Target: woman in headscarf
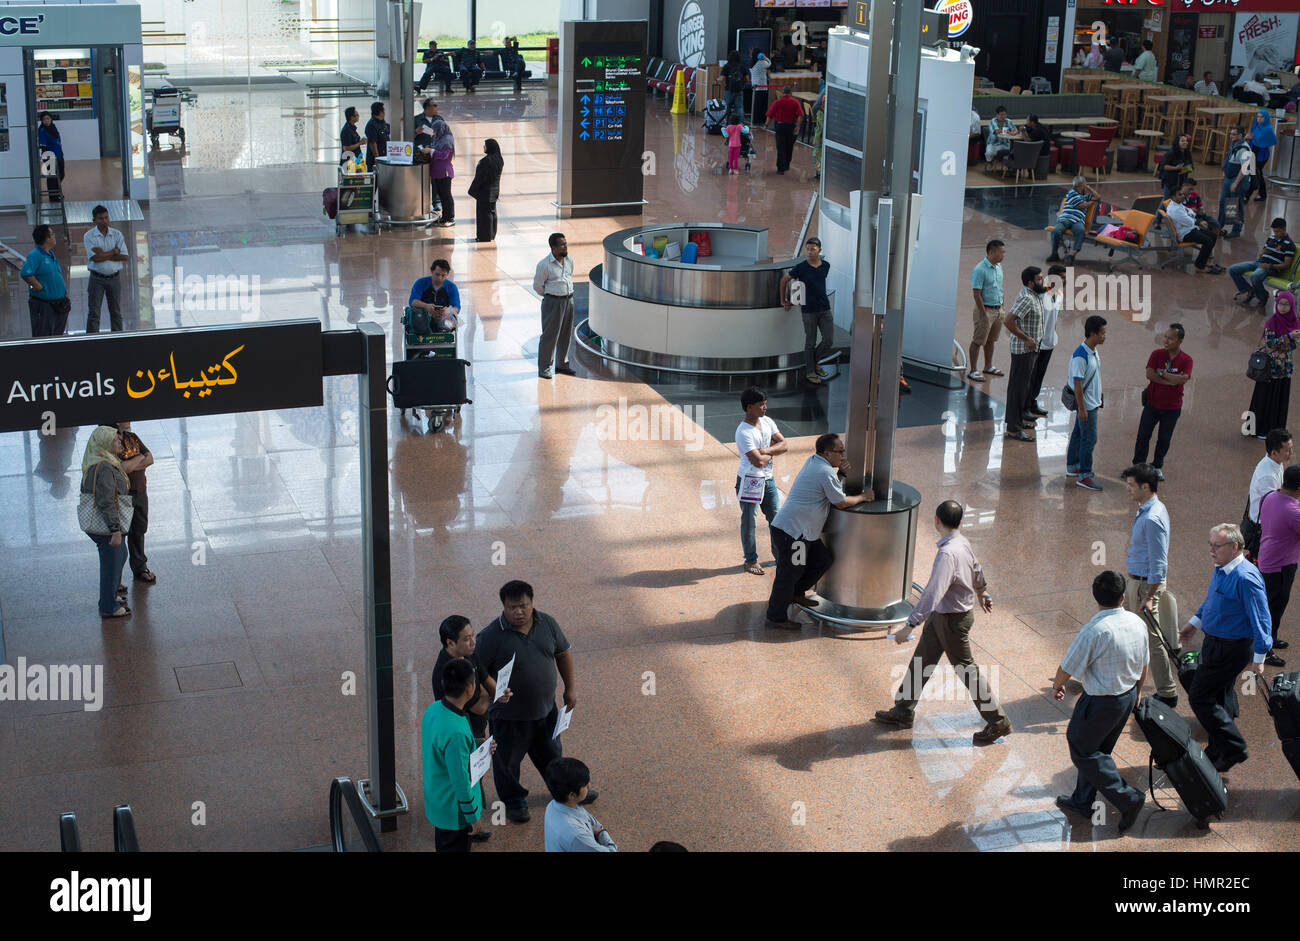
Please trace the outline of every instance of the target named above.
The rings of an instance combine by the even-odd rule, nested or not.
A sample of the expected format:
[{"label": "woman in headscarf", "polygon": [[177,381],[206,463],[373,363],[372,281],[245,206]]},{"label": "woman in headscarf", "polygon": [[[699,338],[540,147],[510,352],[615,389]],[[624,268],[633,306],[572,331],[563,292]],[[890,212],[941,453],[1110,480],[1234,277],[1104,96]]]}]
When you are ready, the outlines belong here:
[{"label": "woman in headscarf", "polygon": [[91,497],[90,501],[83,499],[78,516],[83,529],[96,545],[99,555],[99,613],[105,619],[124,617],[132,613],[118,589],[127,556],[126,534],[132,521],[121,519],[119,498],[127,495],[130,486],[128,478],[122,467],[123,442],[118,428],[101,424],[92,433],[86,447],[81,467],[82,475],[80,493]]},{"label": "woman in headscarf", "polygon": [[499,196],[499,186],[504,164],[499,145],[495,139],[486,139],[484,146],[484,155],[477,164],[474,177],[467,192],[476,202],[476,240],[481,243],[494,241],[497,228],[496,203]]},{"label": "woman in headscarf", "polygon": [[1256,201],[1266,200],[1266,188],[1263,168],[1270,156],[1271,148],[1277,145],[1278,141],[1267,110],[1259,109],[1249,129],[1246,137],[1256,157],[1256,171],[1255,182],[1257,190]]},{"label": "woman in headscarf", "polygon": [[430,177],[438,200],[441,204],[441,217],[437,225],[444,227],[455,226],[455,211],[451,185],[454,174],[454,139],[446,120],[439,115],[435,115],[430,126],[431,135],[433,140],[430,167]]},{"label": "woman in headscarf", "polygon": [[38,145],[41,150],[51,152],[55,155],[57,177],[48,177],[46,183],[51,201],[60,201],[62,197],[61,183],[65,174],[65,162],[60,133],[49,111],[41,111],[38,117]]},{"label": "woman in headscarf", "polygon": [[1158,167],[1158,174],[1161,182],[1164,198],[1169,199],[1181,186],[1182,181],[1190,175],[1194,168],[1190,146],[1191,142],[1189,135],[1183,134],[1178,136],[1174,145],[1167,150],[1162,158]]},{"label": "woman in headscarf", "polygon": [[1258,349],[1267,353],[1270,363],[1268,379],[1257,381],[1250,405],[1250,411],[1254,414],[1256,434],[1262,437],[1271,429],[1286,427],[1293,365],[1292,356],[1300,340],[1300,320],[1297,316],[1295,296],[1289,291],[1279,291],[1275,297],[1275,313],[1267,320]]}]

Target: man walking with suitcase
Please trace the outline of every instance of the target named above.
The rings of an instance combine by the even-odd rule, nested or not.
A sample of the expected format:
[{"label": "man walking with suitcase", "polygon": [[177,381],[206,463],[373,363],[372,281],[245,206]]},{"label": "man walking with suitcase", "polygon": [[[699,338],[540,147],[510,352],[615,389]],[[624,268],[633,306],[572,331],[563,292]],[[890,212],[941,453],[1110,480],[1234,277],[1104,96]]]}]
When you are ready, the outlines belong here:
[{"label": "man walking with suitcase", "polygon": [[1247,759],[1247,744],[1233,720],[1240,713],[1235,688],[1238,676],[1246,669],[1262,677],[1264,662],[1272,648],[1272,632],[1265,583],[1258,569],[1243,554],[1244,541],[1238,525],[1223,523],[1210,530],[1209,549],[1216,565],[1205,600],[1179,634],[1180,643],[1185,647],[1199,627],[1204,634],[1199,665],[1187,698],[1208,739],[1205,753],[1220,773]]},{"label": "man walking with suitcase", "polygon": [[1098,791],[1121,813],[1118,828],[1122,833],[1133,826],[1145,801],[1145,795],[1125,782],[1110,755],[1134,708],[1147,671],[1148,655],[1147,628],[1140,617],[1123,609],[1126,584],[1120,573],[1107,570],[1095,577],[1091,590],[1100,610],[1080,631],[1062,659],[1053,682],[1054,699],[1064,700],[1066,682],[1074,675],[1085,690],[1077,702],[1066,733],[1071,759],[1079,773],[1073,794],[1056,798],[1057,807],[1091,818]]},{"label": "man walking with suitcase", "polygon": [[1172,708],[1177,706],[1178,699],[1175,668],[1172,660],[1178,654],[1176,611],[1165,586],[1170,538],[1170,525],[1167,509],[1156,493],[1159,483],[1155,468],[1146,462],[1128,467],[1121,475],[1130,497],[1138,506],[1132,528],[1127,557],[1128,585],[1125,608],[1143,619],[1148,632],[1150,673],[1157,690],[1156,697]]}]

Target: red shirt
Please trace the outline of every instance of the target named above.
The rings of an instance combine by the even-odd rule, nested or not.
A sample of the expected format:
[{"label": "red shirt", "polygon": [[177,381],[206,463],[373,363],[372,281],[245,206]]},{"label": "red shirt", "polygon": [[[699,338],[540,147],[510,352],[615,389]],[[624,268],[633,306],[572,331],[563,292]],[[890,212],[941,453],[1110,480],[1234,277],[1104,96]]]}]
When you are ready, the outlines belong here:
[{"label": "red shirt", "polygon": [[[1171,361],[1166,350],[1162,348],[1153,351],[1146,364],[1147,368],[1157,370],[1165,369],[1166,374],[1181,375],[1192,375],[1193,359],[1181,350]],[[1184,386],[1171,386],[1150,382],[1147,387],[1147,401],[1151,407],[1162,410],[1174,410],[1182,408]]]},{"label": "red shirt", "polygon": [[768,109],[766,117],[777,122],[797,123],[802,116],[802,104],[797,100],[788,94],[777,99]]}]

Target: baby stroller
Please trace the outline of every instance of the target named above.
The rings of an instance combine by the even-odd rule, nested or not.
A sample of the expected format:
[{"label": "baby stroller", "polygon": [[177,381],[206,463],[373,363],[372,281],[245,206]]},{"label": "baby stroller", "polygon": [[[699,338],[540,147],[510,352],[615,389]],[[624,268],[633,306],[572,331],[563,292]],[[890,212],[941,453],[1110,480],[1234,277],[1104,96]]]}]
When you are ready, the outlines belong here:
[{"label": "baby stroller", "polygon": [[710,99],[706,102],[704,126],[708,135],[721,135],[722,127],[727,116],[726,108],[724,102],[719,99]]},{"label": "baby stroller", "polygon": [[751,160],[758,156],[753,144],[753,137],[752,133],[742,133],[741,138],[741,147],[740,156],[744,161],[744,169],[748,172],[751,168]]}]

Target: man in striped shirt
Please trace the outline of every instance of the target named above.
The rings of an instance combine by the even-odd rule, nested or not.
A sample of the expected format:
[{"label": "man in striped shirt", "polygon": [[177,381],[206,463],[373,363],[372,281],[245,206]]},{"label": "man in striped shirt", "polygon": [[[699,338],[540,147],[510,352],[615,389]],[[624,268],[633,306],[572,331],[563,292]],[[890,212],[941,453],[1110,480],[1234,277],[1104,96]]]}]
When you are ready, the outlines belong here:
[{"label": "man in striped shirt", "polygon": [[1239,293],[1233,296],[1236,303],[1246,303],[1250,306],[1262,306],[1267,303],[1268,295],[1263,283],[1267,277],[1285,277],[1295,257],[1296,245],[1288,235],[1285,219],[1279,217],[1272,220],[1270,237],[1266,241],[1257,261],[1244,261],[1229,266],[1228,271]]},{"label": "man in striped shirt", "polygon": [[1077,176],[1073,178],[1071,190],[1067,191],[1062,208],[1051,233],[1051,253],[1046,260],[1050,262],[1060,261],[1059,250],[1066,231],[1072,231],[1074,238],[1073,250],[1068,252],[1065,259],[1066,264],[1072,264],[1075,256],[1082,247],[1086,233],[1086,212],[1087,204],[1092,198],[1100,196],[1086,182],[1084,176]]},{"label": "man in striped shirt", "polygon": [[874,718],[882,724],[900,728],[912,728],[915,708],[923,687],[941,656],[946,655],[986,723],[985,728],[973,734],[973,745],[988,745],[1011,732],[1011,722],[974,661],[969,639],[974,620],[973,609],[977,600],[985,612],[992,612],[992,602],[981,567],[967,539],[958,532],[963,513],[961,504],[947,499],[937,509],[933,528],[940,537],[930,580],[903,628],[894,637],[901,644],[911,639],[913,627],[925,622],[922,635],[891,710],[877,710]]}]

